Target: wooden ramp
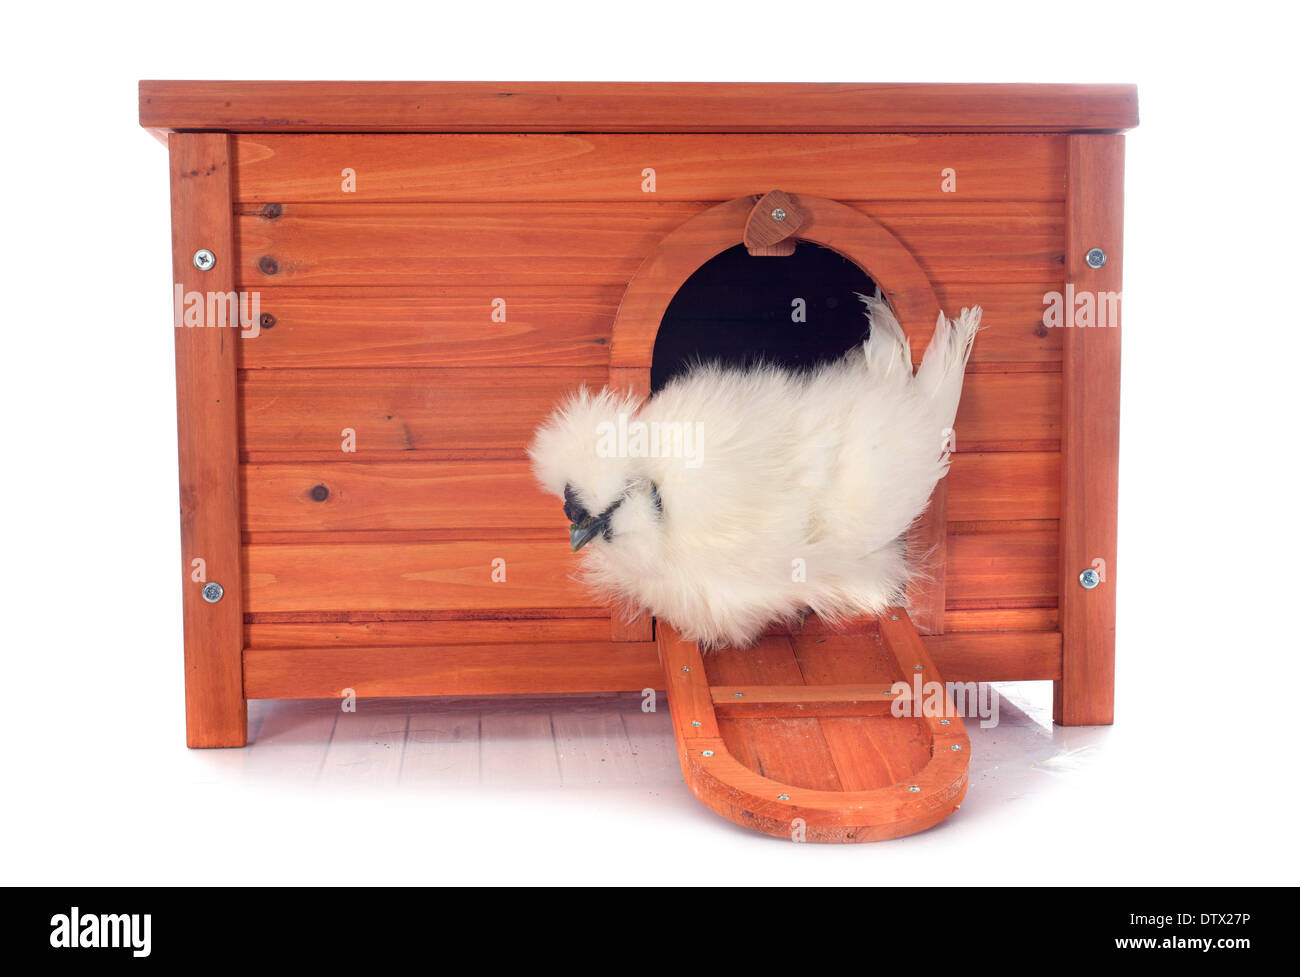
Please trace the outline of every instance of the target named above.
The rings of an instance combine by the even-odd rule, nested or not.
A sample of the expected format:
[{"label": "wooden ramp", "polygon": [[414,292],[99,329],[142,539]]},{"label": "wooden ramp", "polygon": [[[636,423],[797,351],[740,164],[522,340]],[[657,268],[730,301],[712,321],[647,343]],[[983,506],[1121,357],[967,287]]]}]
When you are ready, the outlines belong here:
[{"label": "wooden ramp", "polygon": [[[941,700],[930,693],[943,682],[905,611],[899,607],[877,619],[856,620],[845,633],[833,633],[811,620],[801,634],[764,637],[754,648],[702,651],[661,621],[657,640],[683,772],[692,791],[708,808],[743,826],[785,839],[840,843],[885,840],[921,831],[943,820],[961,804],[968,781],[969,740],[945,690]],[[906,682],[909,692],[895,692],[895,682]],[[919,702],[912,691],[918,687],[926,693]]]}]

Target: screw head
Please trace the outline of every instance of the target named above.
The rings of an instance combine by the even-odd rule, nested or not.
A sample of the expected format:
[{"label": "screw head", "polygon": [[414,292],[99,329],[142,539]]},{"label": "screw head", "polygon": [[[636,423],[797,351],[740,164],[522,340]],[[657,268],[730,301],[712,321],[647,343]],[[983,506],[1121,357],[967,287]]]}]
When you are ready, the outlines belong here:
[{"label": "screw head", "polygon": [[950,725],[951,721],[948,719],[942,719],[939,721],[941,725]]},{"label": "screw head", "polygon": [[1106,264],[1107,258],[1106,252],[1100,248],[1092,248],[1085,254],[1085,260],[1088,266],[1094,269],[1098,269],[1102,267]]},{"label": "screw head", "polygon": [[896,615],[891,615],[891,620],[894,621],[898,621],[899,617]]},{"label": "screw head", "polygon": [[733,697],[738,698],[744,697],[744,693],[742,692],[735,692],[734,694],[733,692]]},{"label": "screw head", "polygon": [[908,787],[909,792],[920,792],[921,787],[914,785]]},{"label": "screw head", "polygon": [[785,794],[780,794],[776,799],[783,801],[789,801],[790,799],[789,795]]},{"label": "screw head", "polygon": [[682,672],[689,672],[691,671],[691,667],[689,666],[682,666],[681,669]]},{"label": "screw head", "polygon": [[1079,574],[1079,582],[1084,589],[1091,590],[1098,586],[1101,581],[1099,573],[1094,568],[1087,568]]},{"label": "screw head", "polygon": [[920,672],[923,671],[923,666],[919,664],[915,665],[914,666],[914,671]]},{"label": "screw head", "polygon": [[949,747],[951,751],[961,751],[963,748],[961,744],[953,744]]},{"label": "screw head", "polygon": [[784,209],[777,207],[771,213],[772,219],[777,222],[782,222],[786,219],[787,214]]},{"label": "screw head", "polygon": [[701,722],[697,720],[695,721],[691,721],[692,728],[693,727],[699,727],[701,726]]},{"label": "screw head", "polygon": [[220,584],[216,582],[210,582],[205,584],[201,591],[203,599],[210,603],[216,603],[220,601],[224,594],[224,590]]},{"label": "screw head", "polygon": [[714,756],[714,751],[710,750],[702,750],[702,756],[706,757],[710,757]]},{"label": "screw head", "polygon": [[210,250],[205,248],[196,251],[193,256],[193,263],[195,267],[202,271],[210,270],[215,265],[216,259],[214,253]]}]

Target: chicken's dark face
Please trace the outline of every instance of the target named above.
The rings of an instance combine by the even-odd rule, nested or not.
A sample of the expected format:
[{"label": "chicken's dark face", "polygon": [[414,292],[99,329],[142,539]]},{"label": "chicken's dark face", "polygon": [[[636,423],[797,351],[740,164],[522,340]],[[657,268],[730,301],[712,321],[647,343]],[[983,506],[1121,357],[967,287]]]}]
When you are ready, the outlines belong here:
[{"label": "chicken's dark face", "polygon": [[599,534],[606,540],[611,538],[610,520],[613,514],[624,499],[620,498],[602,512],[596,515],[590,514],[578,499],[571,485],[567,483],[564,490],[565,501],[563,511],[570,522],[571,546],[575,553]]}]

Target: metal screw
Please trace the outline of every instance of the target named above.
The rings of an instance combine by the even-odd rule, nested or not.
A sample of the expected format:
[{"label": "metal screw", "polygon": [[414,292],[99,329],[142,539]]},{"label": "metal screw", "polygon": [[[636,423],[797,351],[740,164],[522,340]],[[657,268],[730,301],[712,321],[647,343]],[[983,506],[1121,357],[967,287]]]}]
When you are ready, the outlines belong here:
[{"label": "metal screw", "polygon": [[923,666],[919,664],[918,664],[914,666],[914,670],[918,672],[923,671]]},{"label": "metal screw", "polygon": [[961,751],[963,747],[959,744],[954,744],[950,746],[950,750],[955,751]]},{"label": "metal screw", "polygon": [[694,727],[699,727],[701,726],[701,722],[699,721],[692,721],[691,724]]},{"label": "metal screw", "polygon": [[204,600],[210,603],[216,603],[220,601],[224,595],[224,591],[221,585],[216,582],[209,582],[203,587],[201,592]]},{"label": "metal screw", "polygon": [[1079,574],[1079,582],[1084,589],[1091,590],[1098,586],[1101,581],[1099,573],[1094,568],[1087,568]]},{"label": "metal screw", "polygon": [[789,795],[785,794],[780,794],[777,799],[783,801],[789,801],[790,799]]},{"label": "metal screw", "polygon": [[681,669],[684,672],[690,672],[691,668],[688,666],[682,666]]},{"label": "metal screw", "polygon": [[734,694],[733,692],[733,697],[738,698],[740,698],[744,696],[744,692],[735,692]]},{"label": "metal screw", "polygon": [[891,615],[891,621],[895,621],[899,620],[898,616],[894,615]]},{"label": "metal screw", "polygon": [[947,719],[941,719],[940,722],[941,725],[950,725],[951,721]]},{"label": "metal screw", "polygon": [[714,751],[710,750],[702,750],[702,756],[707,757],[711,757],[714,755]]},{"label": "metal screw", "polygon": [[777,222],[782,222],[786,219],[787,215],[783,209],[778,207],[771,212],[772,219]]},{"label": "metal screw", "polygon": [[214,253],[207,249],[200,249],[193,254],[193,263],[195,267],[202,271],[210,270],[215,264],[216,259]]},{"label": "metal screw", "polygon": [[1088,266],[1094,269],[1098,269],[1102,267],[1106,264],[1107,258],[1105,251],[1100,248],[1092,248],[1086,253],[1085,260]]},{"label": "metal screw", "polygon": [[920,787],[914,785],[908,787],[909,792],[920,792]]}]

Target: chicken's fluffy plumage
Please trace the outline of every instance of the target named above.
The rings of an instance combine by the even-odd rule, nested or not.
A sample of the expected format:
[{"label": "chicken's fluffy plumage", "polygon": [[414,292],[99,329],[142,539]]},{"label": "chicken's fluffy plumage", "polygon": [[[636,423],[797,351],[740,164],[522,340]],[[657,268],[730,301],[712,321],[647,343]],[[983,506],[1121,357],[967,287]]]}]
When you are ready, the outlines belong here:
[{"label": "chicken's fluffy plumage", "polygon": [[966,364],[981,315],[978,306],[949,321],[941,315],[920,367],[913,376],[908,340],[888,306],[879,297],[865,298],[871,338],[836,362],[801,374],[771,365],[742,370],[706,364],[677,377],[644,404],[630,394],[580,389],[539,428],[529,452],[544,488],[564,499],[566,486],[587,514],[606,514],[607,529],[583,548],[581,578],[628,614],[650,611],[704,646],[751,644],[774,620],[795,618],[807,608],[829,620],[879,611],[899,601],[911,571],[903,535],[925,507],[936,483],[947,472],[950,438]]}]

